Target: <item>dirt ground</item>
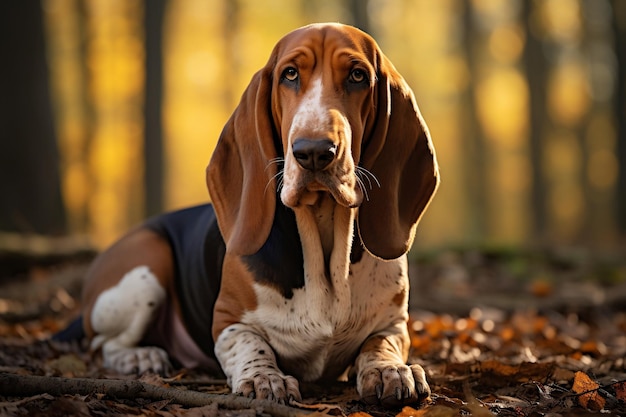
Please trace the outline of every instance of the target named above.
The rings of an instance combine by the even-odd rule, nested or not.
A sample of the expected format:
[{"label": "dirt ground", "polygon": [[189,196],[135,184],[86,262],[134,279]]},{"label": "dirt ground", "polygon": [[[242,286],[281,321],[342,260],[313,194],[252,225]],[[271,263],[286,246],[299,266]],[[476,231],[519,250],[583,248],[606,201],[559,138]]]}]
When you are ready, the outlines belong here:
[{"label": "dirt ground", "polygon": [[133,416],[307,415],[398,416],[549,416],[626,415],[626,256],[622,253],[596,253],[586,250],[518,250],[481,248],[443,250],[414,257],[411,269],[413,284],[411,294],[412,363],[420,363],[426,370],[433,394],[427,403],[391,410],[368,406],[358,400],[353,381],[328,385],[303,384],[303,403],[282,407],[230,395],[223,377],[198,370],[179,369],[167,379],[153,374],[132,378],[103,369],[99,356],[88,353],[82,343],[60,344],[48,341],[49,336],[66,326],[79,311],[80,284],[88,256],[47,259],[36,257],[15,260],[15,253],[0,253],[0,264],[16,266],[0,270],[0,416]]}]

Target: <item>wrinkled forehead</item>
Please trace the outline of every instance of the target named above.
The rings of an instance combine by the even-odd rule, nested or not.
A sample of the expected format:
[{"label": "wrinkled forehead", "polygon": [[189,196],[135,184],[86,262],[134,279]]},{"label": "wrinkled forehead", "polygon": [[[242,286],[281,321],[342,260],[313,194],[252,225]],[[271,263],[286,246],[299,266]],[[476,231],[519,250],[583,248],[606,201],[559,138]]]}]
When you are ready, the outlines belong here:
[{"label": "wrinkled forehead", "polygon": [[274,65],[279,66],[284,62],[313,61],[336,58],[342,56],[368,63],[375,67],[376,53],[377,47],[375,41],[367,34],[351,26],[329,23],[323,24],[314,24],[297,29],[284,36],[277,44],[272,55]]}]

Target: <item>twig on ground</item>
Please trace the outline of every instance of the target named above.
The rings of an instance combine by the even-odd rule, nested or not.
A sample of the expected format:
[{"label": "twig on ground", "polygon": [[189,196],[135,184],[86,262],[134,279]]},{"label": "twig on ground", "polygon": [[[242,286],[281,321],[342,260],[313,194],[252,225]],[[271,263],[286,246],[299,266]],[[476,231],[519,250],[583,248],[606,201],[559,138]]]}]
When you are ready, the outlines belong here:
[{"label": "twig on ground", "polygon": [[19,397],[47,393],[56,396],[70,394],[87,395],[95,393],[102,393],[108,396],[125,399],[143,398],[153,400],[162,400],[166,399],[178,404],[189,407],[196,407],[216,404],[222,408],[238,410],[245,409],[253,409],[260,413],[268,413],[274,416],[294,417],[298,415],[306,414],[310,411],[295,408],[265,400],[258,400],[230,394],[214,394],[202,393],[195,391],[161,387],[134,380],[72,378],[20,375],[5,373],[0,373],[0,395]]}]

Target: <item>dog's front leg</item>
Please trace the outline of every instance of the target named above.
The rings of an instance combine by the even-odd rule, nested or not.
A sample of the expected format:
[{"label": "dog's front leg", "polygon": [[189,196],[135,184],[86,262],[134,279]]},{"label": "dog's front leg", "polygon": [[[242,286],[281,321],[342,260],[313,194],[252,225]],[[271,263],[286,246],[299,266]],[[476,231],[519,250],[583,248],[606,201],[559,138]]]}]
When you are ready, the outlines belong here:
[{"label": "dog's front leg", "polygon": [[407,325],[405,321],[399,321],[383,331],[371,335],[364,344],[356,361],[357,381],[357,389],[359,394],[364,401],[371,404],[382,404],[386,406],[393,406],[418,402],[430,396],[430,391],[423,368],[419,365],[406,365],[410,343]]},{"label": "dog's front leg", "polygon": [[228,383],[234,393],[255,398],[272,400],[282,403],[287,403],[293,399],[300,402],[301,398],[298,381],[294,377],[285,375],[278,367],[274,351],[261,335],[256,332],[253,327],[238,322],[224,329],[218,338],[215,345],[215,353],[228,379]]}]

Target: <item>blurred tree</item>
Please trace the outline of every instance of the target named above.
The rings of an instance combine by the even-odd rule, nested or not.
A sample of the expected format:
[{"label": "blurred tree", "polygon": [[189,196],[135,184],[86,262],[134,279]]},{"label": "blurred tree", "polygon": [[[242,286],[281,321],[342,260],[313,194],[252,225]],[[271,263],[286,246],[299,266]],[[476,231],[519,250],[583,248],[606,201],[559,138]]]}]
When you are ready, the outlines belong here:
[{"label": "blurred tree", "polygon": [[66,232],[66,217],[60,189],[59,160],[51,106],[41,4],[35,1],[2,2],[0,8],[0,49],[4,58],[0,70],[0,174],[0,230],[46,234],[61,234]]},{"label": "blurred tree", "polygon": [[163,189],[164,185],[163,132],[162,114],[163,92],[163,24],[167,0],[151,0],[144,3],[145,80],[144,125],[144,152],[145,168],[144,175],[145,197],[145,215],[151,216],[163,211],[164,199]]},{"label": "blurred tree", "polygon": [[[87,203],[88,197],[87,192],[74,190],[81,198],[69,198],[68,191],[73,186],[80,189],[90,188],[93,181],[93,172],[86,166],[94,137],[95,113],[94,104],[89,96],[90,71],[86,63],[89,55],[88,19],[87,0],[79,0],[74,4],[70,4],[66,7],[75,7],[76,19],[76,29],[77,47],[74,51],[77,71],[76,83],[78,94],[79,123],[82,127],[80,139],[63,143],[61,136],[58,140],[61,157],[62,192],[65,198],[65,204],[68,216],[68,227],[70,233],[85,233],[89,226],[90,221],[87,210]],[[67,182],[69,166],[78,167],[74,172],[80,172],[80,179],[81,187]],[[64,122],[57,112],[57,133]],[[67,16],[62,20],[67,24]],[[53,48],[48,39],[49,48]],[[66,183],[62,182],[64,174]],[[53,53],[61,54],[53,49]]]},{"label": "blurred tree", "polygon": [[230,0],[225,2],[225,21],[222,28],[223,32],[223,38],[225,45],[224,51],[225,55],[224,57],[225,67],[229,69],[223,73],[224,79],[223,102],[234,108],[237,104],[240,92],[235,91],[234,86],[236,81],[241,74],[239,73],[241,66],[241,56],[238,43],[238,34],[241,28],[241,5],[239,0]]},{"label": "blurred tree", "polygon": [[615,40],[615,49],[617,57],[617,76],[618,82],[617,94],[615,94],[615,113],[618,132],[618,156],[619,168],[617,191],[617,204],[618,222],[622,236],[626,236],[626,6],[625,2],[617,0],[612,0],[613,12],[613,17]]},{"label": "blurred tree", "polygon": [[[464,176],[465,186],[471,191],[467,194],[470,201],[467,210],[471,212],[472,223],[468,226],[470,235],[479,236],[486,234],[487,229],[488,208],[486,203],[487,199],[487,191],[484,185],[487,180],[486,164],[484,163],[486,148],[484,137],[484,132],[478,122],[475,98],[477,93],[475,83],[470,83],[465,94],[461,99],[465,101],[468,110],[467,119],[467,128],[464,132],[464,143],[468,157],[463,161],[468,165],[463,167],[467,175]],[[477,63],[477,44],[483,41],[472,18],[472,8],[469,2],[461,2],[460,6],[464,24],[463,49],[465,60],[470,73],[475,75],[479,70]]]},{"label": "blurred tree", "polygon": [[531,2],[523,2],[523,20],[525,27],[526,38],[525,49],[525,71],[529,87],[530,107],[529,140],[531,160],[532,180],[532,217],[535,237],[543,239],[547,229],[546,208],[546,197],[545,180],[541,162],[543,157],[542,145],[547,121],[547,112],[545,102],[545,96],[547,65],[541,40],[538,36],[536,26],[540,24],[535,19],[534,9],[537,3]]},{"label": "blurred tree", "polygon": [[[479,241],[514,243],[534,242],[583,244],[615,240],[618,222],[622,237],[626,235],[626,2],[618,0],[504,1],[429,1],[329,0],[274,2],[239,0],[169,2],[165,0],[46,0],[43,9],[48,22],[48,46],[61,166],[64,203],[70,232],[87,232],[105,244],[146,214],[206,200],[202,171],[222,127],[254,71],[264,64],[275,41],[292,28],[316,21],[348,22],[372,34],[412,86],[435,139],[445,181],[419,234],[432,245]],[[54,137],[40,133],[50,129],[49,113],[35,114],[31,91],[46,92],[43,45],[32,47],[33,25],[12,9],[30,10],[32,5],[4,5],[3,43],[17,51],[6,51],[2,95],[0,163],[11,172],[2,177],[0,222],[15,224],[21,215],[20,230],[35,230],[31,216],[19,211],[16,195],[34,197],[26,206],[34,213],[54,213],[46,205],[55,201],[26,182],[37,182],[35,168],[44,167],[46,185],[56,177]],[[15,135],[17,121],[24,122],[30,116],[29,141]],[[15,104],[18,97],[31,106],[27,113]],[[44,191],[58,193],[58,188],[47,186]]]},{"label": "blurred tree", "polygon": [[356,27],[369,34],[374,35],[371,30],[370,20],[368,11],[368,7],[369,1],[357,0],[346,0],[346,7],[349,11],[352,18],[352,24]]}]

